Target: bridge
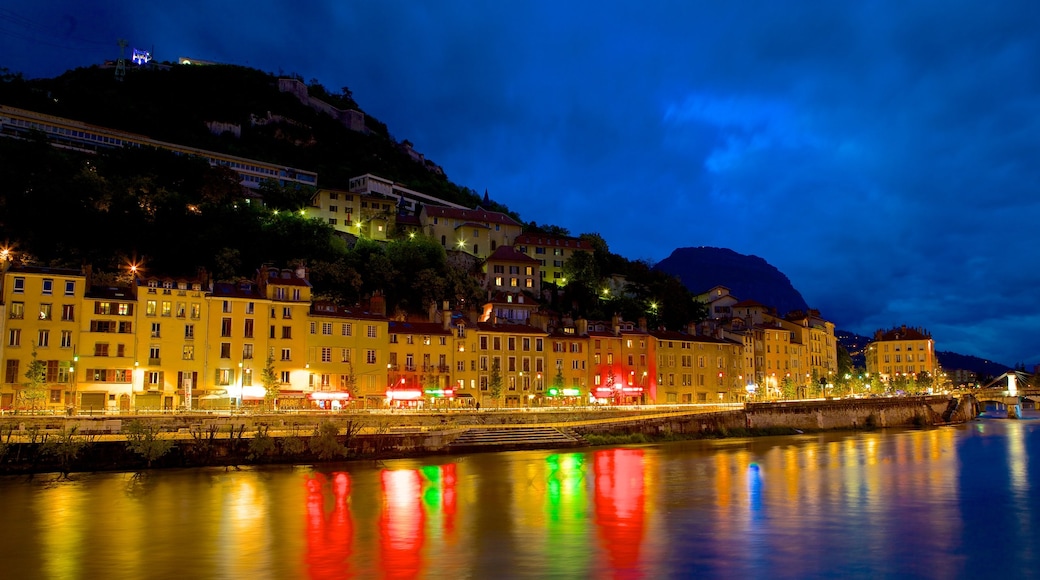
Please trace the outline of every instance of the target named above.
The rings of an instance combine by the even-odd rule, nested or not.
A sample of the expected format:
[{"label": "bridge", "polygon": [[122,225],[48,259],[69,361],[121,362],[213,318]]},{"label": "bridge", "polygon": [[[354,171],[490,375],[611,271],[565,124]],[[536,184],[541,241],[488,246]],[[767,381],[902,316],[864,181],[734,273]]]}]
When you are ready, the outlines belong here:
[{"label": "bridge", "polygon": [[953,394],[958,397],[968,395],[974,396],[980,404],[991,402],[1007,408],[1007,418],[1021,418],[1021,407],[1024,400],[1037,404],[1040,403],[1040,386],[1034,386],[1030,376],[1020,371],[1009,371],[980,388],[954,390]]}]

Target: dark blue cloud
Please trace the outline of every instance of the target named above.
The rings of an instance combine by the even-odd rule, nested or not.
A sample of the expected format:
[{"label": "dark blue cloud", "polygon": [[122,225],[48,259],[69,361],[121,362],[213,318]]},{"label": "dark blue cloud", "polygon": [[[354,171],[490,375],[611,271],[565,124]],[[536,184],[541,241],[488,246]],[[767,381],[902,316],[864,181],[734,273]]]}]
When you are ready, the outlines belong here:
[{"label": "dark blue cloud", "polygon": [[1040,5],[1034,2],[839,2],[616,3],[385,2],[113,3],[85,9],[80,2],[23,2],[0,8],[0,64],[35,77],[115,57],[120,36],[168,61],[184,55],[316,78],[332,90],[349,85],[361,105],[443,167],[455,182],[489,194],[532,220],[604,235],[613,250],[632,258],[662,259],[678,246],[712,245],[763,257],[786,273],[807,300],[843,328],[863,333],[904,323],[932,330],[939,347],[1008,362],[1040,362],[1036,263],[1040,140],[1040,32],[1035,31]]}]

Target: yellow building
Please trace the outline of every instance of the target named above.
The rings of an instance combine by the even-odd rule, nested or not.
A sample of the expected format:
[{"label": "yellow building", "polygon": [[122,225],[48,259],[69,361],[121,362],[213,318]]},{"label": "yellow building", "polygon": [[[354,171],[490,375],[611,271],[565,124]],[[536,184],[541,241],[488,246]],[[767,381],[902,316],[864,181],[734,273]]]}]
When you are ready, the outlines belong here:
[{"label": "yellow building", "polygon": [[746,394],[745,385],[744,343],[726,339],[669,331],[653,331],[651,335],[656,344],[655,348],[658,383],[657,389],[662,403],[725,403],[744,402]]},{"label": "yellow building", "polygon": [[870,375],[879,377],[886,382],[906,380],[919,380],[924,372],[932,379],[937,378],[939,367],[935,352],[935,345],[930,333],[922,329],[903,326],[885,331],[878,330],[873,341],[865,349],[867,371]]},{"label": "yellow building", "polygon": [[[62,410],[76,405],[74,373],[75,369],[74,357],[79,340],[79,321],[83,319],[82,303],[86,284],[84,275],[79,270],[24,267],[7,267],[7,260],[0,259],[4,269],[0,281],[0,321],[3,331],[0,347],[0,367],[4,372],[0,386],[0,409],[9,410],[27,406],[39,409]],[[32,361],[35,350],[36,360],[44,364],[45,373],[42,398],[26,401],[18,398],[28,380],[25,375]]]},{"label": "yellow building", "polygon": [[391,398],[404,404],[416,404],[420,401],[433,405],[442,404],[453,395],[455,383],[452,379],[452,364],[454,360],[452,333],[449,316],[444,322],[424,322],[392,321],[388,323],[389,344],[388,363]]},{"label": "yellow building", "polygon": [[202,360],[205,369],[197,376],[181,377],[185,404],[189,408],[234,405],[260,405],[263,399],[262,373],[271,350],[271,332],[277,332],[272,322],[273,302],[266,298],[257,280],[245,280],[229,283],[216,283],[206,295],[198,319],[194,311],[190,311],[184,323],[184,347],[192,350],[191,356]]},{"label": "yellow building", "polygon": [[136,337],[132,383],[133,407],[137,409],[156,409],[171,410],[186,405],[187,398],[198,389],[205,372],[208,304],[203,293],[201,280],[149,277],[136,280],[137,302],[135,317]]},{"label": "yellow building", "polygon": [[138,306],[134,287],[117,287],[92,284],[86,290],[83,302],[82,314],[79,318],[80,344],[74,348],[79,358],[75,368],[75,378],[80,412],[119,411],[132,411],[133,375],[138,335],[136,317]]},{"label": "yellow building", "polygon": [[322,408],[333,408],[344,405],[344,401],[354,401],[357,406],[381,407],[386,398],[388,369],[385,362],[380,364],[379,352],[387,352],[388,346],[386,316],[340,307],[328,302],[315,302],[311,307],[308,325],[309,329],[306,339],[309,393],[312,405]]},{"label": "yellow building", "polygon": [[482,209],[471,210],[440,206],[424,205],[420,211],[419,218],[425,234],[437,241],[447,249],[454,249],[462,251],[485,260],[500,246],[512,244],[515,239],[522,231],[522,225],[506,214]]},{"label": "yellow building", "polygon": [[817,384],[812,390],[819,392],[818,384],[829,384],[833,382],[833,376],[837,371],[837,342],[834,332],[834,324],[822,318],[817,310],[810,310],[806,313],[800,312],[791,312],[784,318],[795,325],[793,330],[799,338],[798,342],[804,345],[805,365],[803,372],[809,373],[813,382]]},{"label": "yellow building", "polygon": [[517,236],[513,243],[516,250],[538,261],[539,265],[539,277],[542,281],[554,283],[561,286],[566,284],[563,268],[566,261],[576,252],[582,251],[591,252],[592,248],[587,241],[577,238],[536,233],[525,233]]},{"label": "yellow building", "polygon": [[[546,347],[547,333],[542,329],[522,324],[498,324],[490,322],[475,323],[473,334],[477,360],[479,401],[486,406],[528,407],[544,403],[546,379]],[[493,385],[496,368],[501,388],[499,396],[495,397]]]},{"label": "yellow building", "polygon": [[578,321],[577,325],[558,328],[548,337],[546,386],[558,389],[548,404],[561,405],[583,405],[589,403],[590,389],[589,374],[591,369],[589,361],[592,355],[591,340],[586,321]]}]

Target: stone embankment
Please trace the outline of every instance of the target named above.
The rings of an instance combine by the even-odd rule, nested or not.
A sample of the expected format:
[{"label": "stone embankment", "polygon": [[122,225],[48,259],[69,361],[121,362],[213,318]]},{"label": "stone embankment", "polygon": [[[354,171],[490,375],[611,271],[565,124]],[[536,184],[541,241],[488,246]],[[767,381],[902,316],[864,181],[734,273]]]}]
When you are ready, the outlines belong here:
[{"label": "stone embankment", "polygon": [[761,403],[748,405],[565,410],[532,412],[498,410],[434,412],[206,416],[189,414],[97,418],[0,416],[0,473],[30,473],[54,471],[134,470],[149,467],[191,467],[217,465],[316,463],[356,458],[384,458],[478,451],[577,447],[598,436],[639,436],[644,440],[752,435],[886,427],[931,426],[969,421],[977,416],[972,397],[914,397]]}]

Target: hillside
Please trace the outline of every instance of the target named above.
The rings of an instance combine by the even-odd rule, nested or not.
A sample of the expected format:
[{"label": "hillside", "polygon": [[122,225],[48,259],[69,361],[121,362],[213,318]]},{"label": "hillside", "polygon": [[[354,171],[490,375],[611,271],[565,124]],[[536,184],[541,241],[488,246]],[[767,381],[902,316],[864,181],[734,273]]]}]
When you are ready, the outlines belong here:
[{"label": "hillside", "polygon": [[[25,80],[10,74],[0,82],[0,103],[139,134],[159,140],[251,158],[318,172],[321,187],[346,189],[349,178],[369,172],[400,182],[414,189],[469,206],[479,204],[477,193],[450,182],[446,177],[413,160],[393,138],[381,121],[365,115],[366,132],[351,131],[331,117],[303,105],[293,96],[279,91],[275,75],[239,66],[221,65],[213,66],[172,66],[167,70],[133,68],[122,82],[115,82],[112,70],[96,67],[73,69],[53,79]],[[330,96],[321,84],[311,84],[311,92],[345,105],[354,102],[341,95]],[[230,133],[214,134],[206,123],[219,123],[240,127],[239,138]]]},{"label": "hillside", "polygon": [[678,276],[682,283],[693,293],[702,293],[719,284],[730,289],[731,294],[742,300],[750,299],[776,309],[781,316],[793,310],[806,311],[808,307],[804,299],[783,273],[760,257],[743,255],[729,249],[708,247],[689,247],[675,249],[670,256],[655,265],[654,269]]}]

